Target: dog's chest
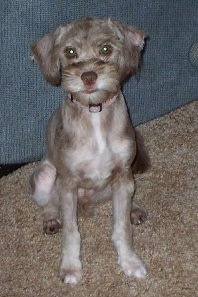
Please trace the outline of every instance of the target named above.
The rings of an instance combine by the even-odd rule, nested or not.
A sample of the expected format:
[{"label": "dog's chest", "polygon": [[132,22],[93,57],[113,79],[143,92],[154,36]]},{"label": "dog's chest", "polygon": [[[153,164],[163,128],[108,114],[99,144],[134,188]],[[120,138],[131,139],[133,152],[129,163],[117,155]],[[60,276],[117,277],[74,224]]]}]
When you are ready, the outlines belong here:
[{"label": "dog's chest", "polygon": [[105,153],[105,149],[106,150],[108,151],[107,144],[107,136],[106,134],[102,132],[101,125],[101,120],[98,114],[97,114],[93,117],[92,118],[92,124],[94,129],[94,133],[93,137],[96,147],[97,152],[97,156],[99,157]]},{"label": "dog's chest", "polygon": [[91,122],[93,129],[91,135],[84,135],[83,144],[76,150],[71,151],[67,154],[67,158],[72,175],[73,175],[83,182],[87,182],[91,185],[100,187],[114,175],[116,170],[125,166],[130,157],[130,142],[127,140],[122,140],[121,142],[119,138],[113,137],[111,131],[109,131],[109,127],[104,128],[102,126],[102,122],[100,114],[94,114],[91,117]]}]

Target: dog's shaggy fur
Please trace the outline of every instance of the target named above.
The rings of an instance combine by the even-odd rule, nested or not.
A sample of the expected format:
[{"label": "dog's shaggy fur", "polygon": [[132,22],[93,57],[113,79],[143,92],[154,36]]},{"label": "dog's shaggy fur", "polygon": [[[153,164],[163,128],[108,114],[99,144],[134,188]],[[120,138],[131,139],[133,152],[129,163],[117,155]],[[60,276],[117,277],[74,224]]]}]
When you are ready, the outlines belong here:
[{"label": "dog's shaggy fur", "polygon": [[[59,28],[43,37],[32,46],[33,57],[39,65],[47,81],[55,85],[62,85],[67,94],[62,106],[55,111],[49,123],[47,133],[47,147],[45,156],[31,178],[31,185],[34,200],[44,209],[44,232],[49,233],[55,233],[63,226],[61,269],[61,276],[65,283],[75,284],[81,279],[82,271],[80,256],[80,236],[77,224],[77,201],[84,206],[99,200],[111,197],[113,202],[113,210],[114,222],[112,238],[118,254],[118,262],[126,275],[142,278],[146,275],[146,269],[132,248],[131,239],[131,227],[130,212],[132,222],[138,224],[146,218],[145,211],[131,201],[134,191],[134,183],[132,171],[147,164],[142,157],[142,146],[137,153],[135,135],[130,121],[125,101],[120,89],[121,83],[131,74],[135,73],[139,63],[140,53],[144,45],[145,33],[135,28],[121,23],[117,21],[86,18]],[[60,217],[60,209],[62,214],[62,223]],[[141,140],[139,135],[136,140]],[[139,163],[140,159],[144,162]]]}]

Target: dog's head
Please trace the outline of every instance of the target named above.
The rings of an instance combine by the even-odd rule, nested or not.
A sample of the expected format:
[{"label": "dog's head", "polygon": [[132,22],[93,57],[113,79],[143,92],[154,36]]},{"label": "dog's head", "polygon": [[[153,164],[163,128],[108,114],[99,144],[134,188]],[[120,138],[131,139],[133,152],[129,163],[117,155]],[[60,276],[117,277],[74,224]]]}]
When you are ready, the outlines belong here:
[{"label": "dog's head", "polygon": [[54,85],[58,85],[62,84],[64,88],[76,98],[84,104],[103,102],[112,95],[117,93],[120,87],[120,83],[130,74],[136,72],[139,63],[140,53],[144,45],[145,33],[136,28],[121,23],[117,21],[86,18],[56,29],[56,30],[46,35],[37,41],[32,47],[33,58],[37,61],[47,81]]}]

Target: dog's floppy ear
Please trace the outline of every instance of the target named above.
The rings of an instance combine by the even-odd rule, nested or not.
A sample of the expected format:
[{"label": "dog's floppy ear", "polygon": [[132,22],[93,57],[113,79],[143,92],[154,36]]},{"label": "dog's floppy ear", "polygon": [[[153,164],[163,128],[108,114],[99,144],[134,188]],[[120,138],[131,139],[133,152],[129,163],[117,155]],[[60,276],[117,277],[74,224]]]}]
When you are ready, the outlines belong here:
[{"label": "dog's floppy ear", "polygon": [[114,31],[114,32],[122,42],[124,47],[123,49],[124,51],[124,56],[120,58],[120,65],[124,72],[125,72],[125,76],[135,73],[138,69],[140,58],[140,54],[142,49],[143,49],[145,43],[146,33],[142,31],[135,27],[121,23],[121,22],[109,19],[108,21],[109,25]]},{"label": "dog's floppy ear", "polygon": [[32,51],[32,56],[34,60],[36,60],[42,71],[46,80],[50,83],[54,85],[60,85],[61,81],[60,64],[59,58],[60,46],[60,41],[62,33],[62,27],[59,27],[59,28],[47,34],[32,45],[31,49]]}]

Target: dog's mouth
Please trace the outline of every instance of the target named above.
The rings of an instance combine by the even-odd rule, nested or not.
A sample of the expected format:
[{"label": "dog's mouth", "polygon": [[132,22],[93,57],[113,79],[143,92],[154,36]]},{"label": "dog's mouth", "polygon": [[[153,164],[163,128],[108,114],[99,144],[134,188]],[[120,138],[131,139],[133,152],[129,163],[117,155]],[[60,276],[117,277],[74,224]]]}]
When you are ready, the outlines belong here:
[{"label": "dog's mouth", "polygon": [[82,93],[87,94],[92,94],[97,92],[99,90],[97,89],[84,89],[82,92]]},{"label": "dog's mouth", "polygon": [[98,104],[103,103],[113,96],[113,94],[117,93],[117,91],[115,92],[110,92],[106,90],[98,89],[84,89],[78,92],[73,92],[71,93],[73,97],[74,97],[83,105],[87,106],[90,104]]},{"label": "dog's mouth", "polygon": [[105,85],[105,83],[104,82],[100,84],[100,79],[93,84],[89,86],[83,86],[76,92],[71,92],[81,103],[85,105],[92,104],[97,104],[102,103],[108,100],[112,95],[117,93],[119,88],[119,85],[115,82],[109,85]]}]

